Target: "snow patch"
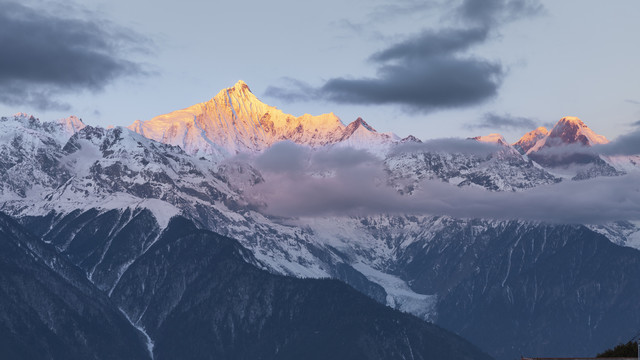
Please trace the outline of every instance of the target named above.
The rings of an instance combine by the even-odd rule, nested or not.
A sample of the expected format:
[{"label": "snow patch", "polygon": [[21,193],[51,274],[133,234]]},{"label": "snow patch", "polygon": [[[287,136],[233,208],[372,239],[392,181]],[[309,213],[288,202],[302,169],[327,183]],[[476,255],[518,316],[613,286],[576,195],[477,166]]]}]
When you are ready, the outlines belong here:
[{"label": "snow patch", "polygon": [[420,294],[413,291],[405,281],[395,276],[377,270],[366,264],[360,262],[351,265],[352,267],[361,273],[370,280],[382,286],[387,293],[387,305],[395,308],[415,315],[427,320],[433,320],[436,313],[436,309],[437,295],[432,295]]},{"label": "snow patch", "polygon": [[134,323],[133,322],[126,313],[123,309],[119,308],[120,311],[131,325],[135,328],[145,337],[147,349],[152,360],[154,359],[153,349],[154,347],[154,343],[152,339],[148,334],[143,327]]}]

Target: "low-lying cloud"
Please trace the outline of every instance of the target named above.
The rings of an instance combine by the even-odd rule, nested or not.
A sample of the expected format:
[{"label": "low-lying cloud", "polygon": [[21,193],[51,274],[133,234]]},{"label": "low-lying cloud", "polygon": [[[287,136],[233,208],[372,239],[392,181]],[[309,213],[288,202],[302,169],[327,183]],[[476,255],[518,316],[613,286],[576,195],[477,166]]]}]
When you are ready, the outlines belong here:
[{"label": "low-lying cloud", "polygon": [[427,140],[421,143],[413,142],[402,143],[395,146],[391,149],[390,154],[394,156],[404,153],[431,152],[432,153],[451,153],[481,156],[487,156],[501,149],[501,144],[476,141],[470,139],[452,138],[435,139]]},{"label": "low-lying cloud", "polygon": [[144,70],[140,64],[127,59],[126,53],[146,50],[149,41],[129,30],[121,28],[88,12],[83,12],[84,20],[61,15],[62,9],[43,6],[37,9],[14,1],[3,1],[0,16],[0,47],[2,51],[0,58],[0,102],[10,105],[29,105],[42,110],[68,110],[70,106],[56,99],[59,94],[86,90],[93,91],[100,91],[110,82],[120,77],[144,74]]},{"label": "low-lying cloud", "polygon": [[609,143],[605,144],[600,144],[593,146],[593,150],[599,153],[607,155],[636,155],[640,154],[640,130],[637,130],[630,133],[620,136],[613,141]]},{"label": "low-lying cloud", "polygon": [[[266,214],[285,217],[310,216],[395,214],[445,215],[460,218],[518,219],[543,222],[595,224],[621,220],[640,220],[640,175],[636,174],[613,177],[603,177],[581,181],[564,181],[558,184],[542,186],[519,192],[494,192],[472,187],[459,187],[437,180],[422,181],[412,195],[400,195],[388,181],[388,175],[383,162],[372,155],[362,151],[349,148],[335,148],[327,150],[314,150],[298,145],[287,144],[280,146],[275,146],[256,159],[254,164],[263,174],[265,181],[248,190],[246,195],[250,202]],[[285,152],[295,149],[302,151],[302,156],[282,157]],[[467,140],[458,140],[459,145],[465,141],[470,144],[479,142]],[[454,148],[456,141],[448,145],[441,147]],[[273,158],[281,159],[274,167]]]}]

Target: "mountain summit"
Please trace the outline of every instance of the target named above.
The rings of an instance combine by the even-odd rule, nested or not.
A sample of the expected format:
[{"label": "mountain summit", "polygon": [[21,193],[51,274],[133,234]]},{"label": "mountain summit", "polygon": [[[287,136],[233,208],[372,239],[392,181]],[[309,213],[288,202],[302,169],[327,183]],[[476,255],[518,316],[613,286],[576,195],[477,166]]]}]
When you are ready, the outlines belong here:
[{"label": "mountain summit", "polygon": [[387,142],[394,139],[395,135],[378,133],[360,118],[347,126],[333,113],[314,116],[307,114],[297,117],[287,114],[276,108],[265,104],[256,97],[244,81],[238,81],[234,86],[221,91],[209,101],[153,118],[147,121],[137,120],[128,128],[150,139],[181,147],[190,154],[204,155],[217,159],[222,159],[240,152],[254,152],[263,150],[277,142],[287,140],[310,146],[319,146],[350,140],[350,146],[354,142]]},{"label": "mountain summit", "polygon": [[[597,154],[591,152],[586,148],[599,144],[605,144],[609,142],[605,136],[596,133],[577,117],[568,116],[560,119],[549,133],[544,136],[541,128],[526,135],[519,141],[521,149],[525,151],[529,158],[544,166],[553,167],[566,167],[575,165],[588,166],[576,174],[573,179],[584,179],[596,176],[613,176],[621,174],[616,169],[608,164]],[[534,145],[531,145],[535,138],[539,138]]]},{"label": "mountain summit", "polygon": [[538,136],[539,140],[532,146],[528,149],[527,153],[533,153],[545,148],[563,145],[577,144],[579,145],[590,146],[598,144],[605,144],[609,142],[605,136],[597,134],[586,125],[583,121],[576,117],[568,116],[560,119],[549,133],[544,136],[529,133],[522,138],[519,142],[529,135],[534,136]]}]

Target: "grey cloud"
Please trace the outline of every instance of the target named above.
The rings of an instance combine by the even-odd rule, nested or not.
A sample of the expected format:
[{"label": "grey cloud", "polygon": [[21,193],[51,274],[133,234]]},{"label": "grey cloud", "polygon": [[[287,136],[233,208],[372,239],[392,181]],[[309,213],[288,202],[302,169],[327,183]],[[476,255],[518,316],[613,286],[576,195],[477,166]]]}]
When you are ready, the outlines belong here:
[{"label": "grey cloud", "polygon": [[[144,51],[149,44],[147,40],[127,29],[120,28],[96,16],[88,19],[80,19],[60,15],[61,12],[70,10],[43,6],[37,9],[15,2],[3,2],[3,10],[0,14],[0,46],[3,50],[3,54],[0,58],[0,101],[12,105],[28,104],[41,109],[65,109],[70,106],[55,100],[55,94],[59,93],[88,90],[99,91],[116,78],[145,73],[141,65],[127,59],[122,55],[126,52]],[[83,17],[92,14],[84,11]]]},{"label": "grey cloud", "polygon": [[496,95],[504,74],[501,64],[475,59],[459,59],[444,56],[431,58],[421,61],[408,61],[400,65],[384,65],[379,68],[377,77],[357,79],[345,78],[334,78],[329,80],[319,89],[298,81],[287,81],[290,86],[284,87],[271,86],[266,89],[266,95],[290,101],[303,101],[323,99],[338,103],[357,104],[398,104],[403,106],[409,111],[419,111],[426,112],[441,108],[446,108],[476,104]]},{"label": "grey cloud", "polygon": [[[366,151],[336,147],[328,149],[310,150],[309,148],[297,147],[300,154],[291,156],[290,152],[297,150],[290,144],[282,145],[266,159],[262,156],[256,157],[254,166],[262,171],[265,181],[246,191],[245,195],[249,197],[249,202],[259,206],[268,206],[268,214],[281,215],[294,213],[298,215],[310,215],[317,211],[335,213],[350,212],[360,207],[356,204],[386,199],[384,193],[394,191],[382,189],[381,197],[372,197],[370,184],[384,179],[385,175],[381,161]],[[276,167],[271,165],[273,156],[279,159]],[[307,201],[312,201],[306,206],[300,206]],[[290,155],[283,157],[278,155],[284,155],[288,150]],[[268,165],[264,164],[267,159]]]},{"label": "grey cloud", "polygon": [[369,33],[375,38],[383,38],[384,36],[378,32],[372,29],[375,24],[395,19],[401,17],[426,14],[429,11],[442,7],[442,5],[439,1],[419,0],[397,0],[393,2],[374,6],[372,10],[368,13],[365,22],[357,23],[347,19],[343,19],[333,22],[334,25],[339,26],[359,34],[365,34]]},{"label": "grey cloud", "polygon": [[269,173],[280,173],[289,176],[293,173],[318,172],[328,170],[349,168],[366,163],[378,163],[381,161],[366,150],[351,148],[353,147],[335,147],[315,149],[289,141],[282,141],[273,145],[252,160],[247,158],[245,161],[252,161],[255,167],[261,171]]},{"label": "grey cloud", "polygon": [[[637,130],[630,133],[620,136],[614,140],[607,144],[602,144],[594,145],[593,148],[596,152],[607,155],[640,155],[640,130]],[[640,127],[640,121],[635,124]]]},{"label": "grey cloud", "polygon": [[475,59],[459,59],[445,56],[426,59],[422,61],[406,61],[399,65],[385,65],[379,68],[377,77],[373,78],[352,79],[346,78],[333,78],[328,81],[319,89],[324,98],[339,103],[362,104],[398,104],[406,106],[408,110],[428,112],[440,108],[446,108],[476,104],[496,95],[504,73],[502,65],[488,61]]},{"label": "grey cloud", "polygon": [[275,144],[258,156],[256,160],[256,166],[259,170],[269,172],[288,173],[304,170],[311,149],[305,146],[296,144],[290,141],[284,141]]},{"label": "grey cloud", "polygon": [[52,88],[42,89],[30,89],[24,83],[16,82],[6,83],[0,80],[0,102],[8,105],[17,106],[27,104],[33,106],[38,109],[47,109],[52,110],[67,111],[71,108],[69,104],[55,100],[56,95]]},{"label": "grey cloud", "polygon": [[[264,173],[265,181],[246,192],[250,199],[260,199],[254,203],[266,214],[282,216],[353,215],[396,214],[446,215],[461,218],[517,219],[557,223],[601,223],[619,220],[640,220],[640,177],[636,175],[597,178],[578,182],[566,181],[553,185],[543,186],[520,192],[494,192],[468,187],[459,187],[439,181],[423,181],[413,195],[401,195],[387,184],[383,164],[375,161],[357,161],[356,165],[337,167],[327,175],[321,176],[311,171],[314,167],[313,162],[305,169],[286,174],[279,172]],[[338,164],[340,153],[328,153],[328,157],[335,156]]]},{"label": "grey cloud", "polygon": [[555,146],[543,147],[536,153],[541,156],[558,158],[569,157],[575,155],[597,156],[598,154],[614,156],[617,155],[640,155],[640,130],[636,130],[621,136],[606,144],[598,144],[591,146],[585,146],[579,143],[571,144],[559,144]]},{"label": "grey cloud", "polygon": [[302,101],[308,101],[322,97],[319,90],[304,82],[287,77],[284,77],[280,79],[284,86],[268,86],[265,93],[269,96],[291,102]]},{"label": "grey cloud", "polygon": [[545,10],[542,4],[537,0],[464,0],[461,5],[455,10],[463,21],[483,26],[494,26],[502,23],[511,22],[519,19],[538,15],[544,13]]},{"label": "grey cloud", "polygon": [[637,121],[632,123],[631,125],[635,127],[640,127],[640,120]]},{"label": "grey cloud", "polygon": [[368,151],[361,149],[355,149],[351,147],[337,147],[326,150],[317,151],[312,154],[312,164],[320,169],[332,169],[357,166],[364,163],[373,163],[380,161]]},{"label": "grey cloud", "polygon": [[640,101],[635,100],[631,99],[627,99],[624,101],[632,104],[639,105],[640,105]]},{"label": "grey cloud", "polygon": [[361,34],[363,33],[365,29],[365,25],[351,21],[347,19],[340,19],[330,23],[334,26],[342,28],[351,31],[355,33]]},{"label": "grey cloud", "polygon": [[[552,143],[551,146],[546,146],[538,150],[536,154],[543,156],[553,156],[562,157],[574,155],[597,155],[597,146],[592,147],[583,145],[579,143],[567,144],[562,143],[560,139],[554,139],[550,138],[546,140],[548,143]],[[550,141],[555,140],[555,142]]]},{"label": "grey cloud", "polygon": [[482,27],[483,28],[460,29],[447,29],[436,31],[423,31],[422,33],[374,54],[369,59],[375,62],[383,62],[391,60],[416,59],[419,60],[433,56],[444,55],[467,49],[471,46],[485,41],[488,34],[488,28]]},{"label": "grey cloud", "polygon": [[469,21],[472,25],[459,28],[451,28],[436,30],[425,30],[372,54],[369,58],[377,67],[375,76],[362,78],[336,77],[326,80],[320,87],[289,79],[281,86],[271,86],[266,89],[265,95],[291,101],[305,101],[322,99],[337,103],[354,104],[386,104],[399,105],[409,112],[428,112],[440,109],[469,106],[481,103],[497,95],[506,71],[500,62],[464,55],[464,52],[473,46],[484,43],[499,24],[505,22],[507,17],[518,18],[535,13],[540,6],[537,1],[513,0],[477,1],[486,5],[476,15],[474,2],[464,1],[457,10],[460,16],[468,18],[474,16],[475,21]]},{"label": "grey cloud", "polygon": [[412,14],[425,12],[441,6],[438,1],[418,0],[397,0],[392,3],[377,6],[369,15],[372,21],[383,21],[391,17],[411,15]]},{"label": "grey cloud", "polygon": [[468,127],[472,129],[532,129],[537,127],[537,123],[532,119],[524,117],[519,117],[506,114],[501,115],[493,113],[485,113],[479,122],[471,124],[467,124]]}]

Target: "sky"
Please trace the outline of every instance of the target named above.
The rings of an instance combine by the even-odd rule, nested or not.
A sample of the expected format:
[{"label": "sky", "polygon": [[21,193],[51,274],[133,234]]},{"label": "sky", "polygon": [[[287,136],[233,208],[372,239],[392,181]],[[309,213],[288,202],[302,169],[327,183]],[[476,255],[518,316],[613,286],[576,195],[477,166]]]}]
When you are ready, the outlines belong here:
[{"label": "sky", "polygon": [[585,0],[470,0],[449,1],[427,0],[331,0],[307,2],[285,0],[232,2],[202,1],[102,0],[75,2],[0,0],[0,115],[26,112],[47,121],[75,114],[91,125],[126,125],[203,102],[242,78],[261,101],[294,115],[334,112],[347,124],[360,116],[380,132],[392,131],[402,137],[411,134],[422,139],[477,136],[499,131],[511,142],[538,126],[551,126],[564,115],[578,116],[596,132],[613,139],[640,128],[640,49],[638,45],[640,3],[636,0],[597,1]]}]

